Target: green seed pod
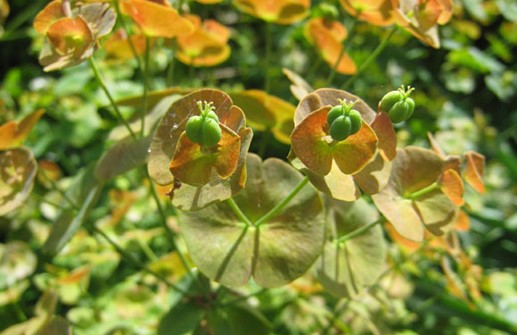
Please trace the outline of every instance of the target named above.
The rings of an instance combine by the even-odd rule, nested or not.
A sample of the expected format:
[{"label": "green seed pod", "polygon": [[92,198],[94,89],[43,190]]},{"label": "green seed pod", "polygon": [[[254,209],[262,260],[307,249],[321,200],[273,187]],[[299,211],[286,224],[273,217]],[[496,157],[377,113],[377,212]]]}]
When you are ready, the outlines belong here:
[{"label": "green seed pod", "polygon": [[406,99],[395,103],[389,111],[388,114],[393,123],[399,123],[407,120],[413,114],[415,105],[412,98],[408,98]]},{"label": "green seed pod", "polygon": [[330,126],[330,134],[333,140],[340,141],[344,140],[350,135],[352,126],[352,123],[351,118],[343,115],[335,119]]},{"label": "green seed pod", "polygon": [[213,146],[217,144],[222,137],[222,132],[220,127],[218,121],[207,115],[206,117],[198,116],[192,116],[188,121],[186,125],[186,133],[190,141],[206,146]]},{"label": "green seed pod", "polygon": [[395,103],[402,101],[404,98],[404,94],[399,90],[395,90],[397,91],[391,91],[384,95],[379,104],[380,110],[384,111],[385,112],[389,112],[391,108],[395,105]]},{"label": "green seed pod", "polygon": [[210,110],[206,115],[206,117],[214,120],[217,122],[219,122],[219,119],[216,113],[212,110]]},{"label": "green seed pod", "polygon": [[344,106],[342,105],[338,105],[331,108],[327,115],[327,121],[330,126],[334,121],[336,119],[344,114]]},{"label": "green seed pod", "polygon": [[348,117],[350,118],[351,122],[351,128],[350,135],[354,134],[358,132],[362,126],[362,117],[359,111],[358,111],[354,109],[350,110]]}]

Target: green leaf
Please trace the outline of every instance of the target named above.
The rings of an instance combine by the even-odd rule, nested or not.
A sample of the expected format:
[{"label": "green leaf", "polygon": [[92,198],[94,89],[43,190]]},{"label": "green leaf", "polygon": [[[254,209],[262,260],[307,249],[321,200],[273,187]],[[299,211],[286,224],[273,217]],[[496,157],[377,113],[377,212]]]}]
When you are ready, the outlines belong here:
[{"label": "green leaf", "polygon": [[[281,286],[304,274],[320,254],[324,236],[324,215],[321,200],[311,185],[306,185],[277,216],[259,226],[248,225],[240,220],[227,203],[220,203],[196,212],[183,213],[180,217],[180,224],[188,249],[193,261],[206,276],[227,286],[239,286],[247,283],[252,275],[258,284],[267,287]],[[234,197],[235,202],[252,222],[257,221],[288,195],[302,180],[302,176],[289,165],[279,159],[268,159],[262,163],[258,156],[250,154],[247,160],[248,179],[244,190]]]},{"label": "green leaf", "polygon": [[98,179],[103,182],[107,181],[118,175],[145,164],[148,154],[148,150],[151,140],[151,136],[146,136],[146,137],[135,140],[131,137],[127,137],[120,141],[104,152],[104,153],[97,163],[95,169],[95,174]]},{"label": "green leaf", "polygon": [[377,222],[379,213],[362,198],[354,202],[343,202],[334,200],[330,201],[331,224],[336,226],[331,231],[335,232],[334,236],[330,236],[325,244],[323,253],[318,260],[314,267],[319,281],[331,294],[341,297],[345,296],[352,297],[359,293],[367,286],[374,284],[384,270],[386,251],[385,243],[381,227],[377,224],[371,227],[361,234],[348,240],[347,235]]},{"label": "green leaf", "polygon": [[190,299],[189,301],[181,301],[170,309],[161,319],[158,328],[158,335],[177,335],[188,334],[195,329],[207,311]]},{"label": "green leaf", "polygon": [[28,197],[32,191],[33,183],[37,168],[37,164],[32,153],[27,148],[18,148],[0,151],[0,216],[7,214],[21,205]]}]

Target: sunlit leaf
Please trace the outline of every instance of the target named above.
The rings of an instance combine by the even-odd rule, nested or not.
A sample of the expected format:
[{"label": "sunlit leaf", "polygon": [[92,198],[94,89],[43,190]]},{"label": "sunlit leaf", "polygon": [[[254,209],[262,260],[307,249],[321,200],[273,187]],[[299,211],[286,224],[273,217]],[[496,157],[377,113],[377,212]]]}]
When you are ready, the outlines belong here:
[{"label": "sunlit leaf", "polygon": [[36,270],[37,260],[36,256],[25,242],[19,241],[13,241],[6,244],[0,244],[0,290],[4,290],[28,277]]},{"label": "sunlit leaf", "polygon": [[293,125],[292,121],[295,109],[295,106],[275,96],[267,94],[266,92],[258,90],[248,90],[237,92],[230,92],[229,94],[235,104],[243,109],[248,123],[252,128],[263,131],[269,129],[279,141],[288,144],[290,143],[289,135],[292,131]]},{"label": "sunlit leaf", "polygon": [[187,35],[193,32],[193,26],[189,21],[179,15],[175,9],[169,6],[164,6],[151,1],[139,0],[121,0],[121,8],[125,14],[129,15],[139,26],[142,30],[144,34],[150,37],[158,37],[171,38],[183,35]]},{"label": "sunlit leaf", "polygon": [[431,150],[415,147],[408,147],[403,150],[399,150],[392,166],[391,176],[387,186],[378,193],[372,196],[374,202],[383,215],[388,219],[400,235],[413,241],[422,241],[424,234],[424,225],[433,235],[443,235],[450,224],[456,221],[458,209],[451,201],[439,188],[438,184],[445,162]]},{"label": "sunlit leaf", "polygon": [[[184,213],[180,216],[180,226],[193,261],[206,276],[228,286],[239,286],[247,283],[252,275],[258,284],[267,287],[274,287],[283,285],[304,274],[320,254],[324,236],[324,217],[322,203],[315,191],[307,184],[278,215],[258,226],[249,225],[236,216],[227,203],[220,203],[199,211]],[[247,160],[248,178],[245,189],[234,197],[236,203],[251,222],[255,222],[268,212],[286,196],[302,179],[301,175],[287,164],[277,159],[271,159],[261,162],[257,156],[250,154]]]},{"label": "sunlit leaf", "polygon": [[301,76],[290,70],[286,68],[283,68],[282,71],[292,83],[290,87],[291,92],[298,100],[302,100],[304,96],[310,93],[315,90],[307,83]]},{"label": "sunlit leaf", "polygon": [[464,172],[464,176],[467,183],[473,187],[477,192],[481,193],[485,192],[485,187],[483,181],[483,177],[485,161],[485,157],[479,153],[472,151],[468,151],[470,152],[465,153],[466,163],[466,167]]},{"label": "sunlit leaf", "polygon": [[147,160],[148,150],[151,140],[151,136],[146,136],[146,137],[135,140],[131,137],[128,137],[118,142],[107,150],[104,153],[97,163],[95,170],[95,174],[98,179],[103,182],[107,181],[114,177],[144,164]]},{"label": "sunlit leaf", "polygon": [[375,25],[384,26],[392,24],[394,20],[392,11],[393,11],[392,0],[340,0],[340,2],[347,12],[361,20],[363,20]]},{"label": "sunlit leaf", "polygon": [[27,149],[21,147],[17,148],[0,151],[0,216],[7,214],[21,205],[29,196],[33,186],[33,183],[37,168],[37,164],[31,152]]},{"label": "sunlit leaf", "polygon": [[41,34],[46,34],[50,26],[54,23],[61,18],[65,17],[66,15],[63,10],[63,5],[60,0],[56,0],[51,2],[44,8],[39,12],[34,20],[33,25],[36,31]]},{"label": "sunlit leaf", "polygon": [[15,147],[20,146],[28,136],[30,132],[36,123],[41,117],[45,111],[40,109],[28,115],[18,123],[14,121],[8,122],[0,126],[0,150]]},{"label": "sunlit leaf", "polygon": [[308,15],[308,10],[310,7],[310,0],[236,0],[232,3],[244,12],[268,22],[272,22],[285,25],[294,23],[302,19]]},{"label": "sunlit leaf", "polygon": [[448,169],[443,172],[441,177],[440,182],[441,189],[449,198],[456,206],[462,206],[464,203],[463,195],[464,193],[464,187],[463,182],[459,173],[452,169]]},{"label": "sunlit leaf", "polygon": [[352,297],[358,294],[365,288],[376,282],[379,277],[384,271],[386,252],[382,229],[379,225],[372,227],[362,234],[350,239],[343,238],[344,236],[375,222],[378,218],[377,211],[363,199],[353,202],[343,202],[334,200],[330,202],[331,223],[336,227],[332,229],[337,233],[328,237],[322,254],[314,267],[318,279],[325,289],[334,295],[341,297],[347,296]]}]

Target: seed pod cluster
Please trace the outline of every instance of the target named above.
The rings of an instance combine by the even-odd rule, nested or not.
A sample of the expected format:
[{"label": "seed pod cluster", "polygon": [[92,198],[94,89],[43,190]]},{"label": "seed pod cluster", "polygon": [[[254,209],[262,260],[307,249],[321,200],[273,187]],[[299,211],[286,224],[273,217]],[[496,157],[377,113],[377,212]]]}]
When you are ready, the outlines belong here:
[{"label": "seed pod cluster", "polygon": [[212,102],[198,101],[197,104],[200,110],[200,115],[195,115],[189,118],[186,125],[186,134],[190,141],[206,146],[214,146],[222,139],[222,132],[219,123],[219,119],[216,113],[214,112],[215,108]]},{"label": "seed pod cluster", "polygon": [[386,112],[389,116],[393,123],[399,123],[405,121],[411,117],[414,111],[415,105],[414,100],[411,98],[409,96],[414,89],[408,86],[406,90],[402,85],[398,90],[391,91],[384,95],[379,104],[379,110]]},{"label": "seed pod cluster", "polygon": [[348,103],[344,100],[338,99],[340,104],[331,108],[327,115],[327,122],[329,126],[330,135],[334,141],[342,141],[359,131],[362,125],[362,119],[361,115],[357,110],[353,109],[355,102]]}]

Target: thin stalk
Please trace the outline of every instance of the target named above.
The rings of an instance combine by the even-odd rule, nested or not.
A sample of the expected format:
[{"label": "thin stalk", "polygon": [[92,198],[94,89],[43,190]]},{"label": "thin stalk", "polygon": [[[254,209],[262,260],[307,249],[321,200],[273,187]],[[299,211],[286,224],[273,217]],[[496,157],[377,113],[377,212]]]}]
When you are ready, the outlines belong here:
[{"label": "thin stalk", "polygon": [[52,189],[60,194],[63,198],[73,209],[78,210],[80,209],[78,205],[67,195],[65,191],[61,190],[56,183],[52,179],[48,177],[44,171],[42,170],[43,171],[42,175],[51,185]]},{"label": "thin stalk", "polygon": [[308,176],[305,176],[299,183],[286,197],[267,213],[265,215],[255,222],[255,226],[259,226],[264,223],[265,223],[280,213],[289,202],[298,194],[309,181]]},{"label": "thin stalk", "polygon": [[229,206],[238,218],[242,221],[248,226],[254,226],[254,225],[249,219],[242,211],[238,205],[235,202],[233,198],[230,198],[226,200],[226,201]]},{"label": "thin stalk", "polygon": [[188,292],[179,287],[160,274],[152,270],[129,254],[114,241],[103,231],[94,225],[92,225],[91,228],[95,233],[103,237],[123,258],[135,266],[152,275],[164,283],[168,286],[184,295],[188,295]]},{"label": "thin stalk", "polygon": [[372,62],[377,58],[387,45],[390,40],[398,30],[398,26],[394,26],[391,30],[377,47],[370,55],[361,65],[355,75],[351,77],[346,81],[342,87],[345,91],[360,75],[370,64]]},{"label": "thin stalk", "polygon": [[135,59],[137,61],[137,65],[140,72],[142,73],[144,72],[142,66],[141,60],[137,53],[136,48],[133,42],[130,37],[131,35],[129,30],[126,24],[125,19],[120,10],[119,4],[119,0],[113,0],[112,5],[115,9],[120,22],[122,27],[126,34],[128,43]]},{"label": "thin stalk", "polygon": [[265,36],[266,40],[265,53],[265,80],[264,89],[266,93],[270,93],[270,87],[271,83],[269,71],[270,69],[271,58],[272,48],[272,39],[271,24],[270,22],[266,22],[266,32]]},{"label": "thin stalk", "polygon": [[362,235],[378,224],[379,224],[385,220],[381,218],[371,223],[353,231],[350,233],[345,235],[338,239],[338,243],[340,243],[348,241]]},{"label": "thin stalk", "polygon": [[168,67],[166,79],[166,83],[169,88],[174,82],[174,76],[176,65],[176,60],[175,56],[177,48],[177,40],[174,38],[172,41],[172,48],[171,46],[172,55],[170,63]]},{"label": "thin stalk", "polygon": [[183,266],[192,280],[196,282],[201,290],[205,292],[204,287],[198,279],[199,279],[193,272],[184,254],[180,250],[172,233],[166,223],[166,215],[159,198],[157,192],[153,186],[152,181],[146,170],[146,175],[149,182],[149,186],[151,194],[156,204],[159,213],[161,217],[160,223],[165,231],[165,234],[169,244],[172,248],[178,255]]},{"label": "thin stalk", "polygon": [[435,190],[439,189],[439,186],[436,182],[422,189],[407,195],[404,197],[407,199],[415,200]]},{"label": "thin stalk", "polygon": [[117,117],[124,125],[129,132],[132,138],[136,140],[137,136],[131,128],[128,122],[123,117],[118,107],[108,89],[105,83],[100,74],[97,66],[94,60],[93,56],[89,58],[89,63],[96,78],[104,92],[108,98],[115,112]]},{"label": "thin stalk", "polygon": [[143,91],[143,98],[141,116],[141,128],[140,134],[143,138],[145,134],[145,119],[147,111],[148,101],[149,77],[149,65],[150,45],[150,41],[149,37],[146,37],[145,42],[144,70],[143,75],[144,84]]}]

